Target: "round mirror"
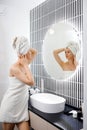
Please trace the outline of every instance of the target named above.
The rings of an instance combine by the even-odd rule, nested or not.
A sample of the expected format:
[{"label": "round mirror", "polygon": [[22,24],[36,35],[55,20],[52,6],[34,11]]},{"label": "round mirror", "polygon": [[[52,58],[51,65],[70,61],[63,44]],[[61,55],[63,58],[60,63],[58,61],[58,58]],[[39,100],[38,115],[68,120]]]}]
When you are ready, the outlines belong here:
[{"label": "round mirror", "polygon": [[80,41],[79,34],[78,32],[72,25],[68,23],[67,23],[62,22],[55,24],[50,27],[45,36],[43,43],[42,51],[43,61],[45,68],[47,72],[51,77],[56,79],[59,80],[64,80],[68,78],[69,78],[74,75],[79,65],[80,58],[81,58]]}]

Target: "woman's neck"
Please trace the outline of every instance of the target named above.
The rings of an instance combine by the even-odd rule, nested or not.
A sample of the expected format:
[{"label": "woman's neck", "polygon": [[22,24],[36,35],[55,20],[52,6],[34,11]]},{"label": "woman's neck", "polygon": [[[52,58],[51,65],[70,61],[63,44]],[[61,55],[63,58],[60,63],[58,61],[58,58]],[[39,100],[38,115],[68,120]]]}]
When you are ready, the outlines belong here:
[{"label": "woman's neck", "polygon": [[68,61],[69,66],[70,65],[74,65],[74,60],[70,59]]}]

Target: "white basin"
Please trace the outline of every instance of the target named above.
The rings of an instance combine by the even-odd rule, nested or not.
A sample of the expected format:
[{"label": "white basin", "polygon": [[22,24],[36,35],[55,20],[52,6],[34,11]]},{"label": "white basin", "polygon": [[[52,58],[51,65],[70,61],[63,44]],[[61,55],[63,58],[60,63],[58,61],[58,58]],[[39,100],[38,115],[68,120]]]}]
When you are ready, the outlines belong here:
[{"label": "white basin", "polygon": [[64,98],[53,94],[45,93],[38,93],[30,96],[31,105],[35,108],[43,112],[48,113],[58,113],[63,111],[65,106],[66,99],[64,99]]}]

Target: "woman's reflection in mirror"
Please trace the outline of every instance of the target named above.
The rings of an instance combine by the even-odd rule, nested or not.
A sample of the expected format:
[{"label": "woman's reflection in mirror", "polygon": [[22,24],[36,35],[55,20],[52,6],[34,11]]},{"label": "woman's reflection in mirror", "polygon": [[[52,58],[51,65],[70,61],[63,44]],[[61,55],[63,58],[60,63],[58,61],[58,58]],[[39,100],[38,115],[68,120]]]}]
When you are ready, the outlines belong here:
[{"label": "woman's reflection in mirror", "polygon": [[[78,64],[77,59],[76,61],[76,56],[79,50],[79,44],[73,41],[70,41],[70,43],[69,41],[66,47],[67,48],[63,48],[57,49],[53,51],[53,55],[58,64],[60,65],[64,72],[65,71],[75,71]],[[63,52],[64,52],[65,52],[65,56],[67,60],[66,62],[62,60],[62,58],[58,55]]]}]

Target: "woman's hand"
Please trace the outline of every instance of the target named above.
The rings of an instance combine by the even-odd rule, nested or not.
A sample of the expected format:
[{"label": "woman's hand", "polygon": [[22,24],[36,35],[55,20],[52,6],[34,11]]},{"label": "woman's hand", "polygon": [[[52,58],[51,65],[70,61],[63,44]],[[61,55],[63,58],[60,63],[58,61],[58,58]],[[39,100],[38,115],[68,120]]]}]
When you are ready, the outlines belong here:
[{"label": "woman's hand", "polygon": [[27,61],[28,59],[28,64],[30,64],[33,60],[35,57],[37,53],[37,50],[32,48],[31,47],[26,55]]},{"label": "woman's hand", "polygon": [[57,54],[62,52],[66,50],[66,48],[59,48],[61,49],[54,50],[53,53]]},{"label": "woman's hand", "polygon": [[37,54],[37,50],[33,48],[31,48],[29,49],[30,57],[31,61],[34,59]]}]

